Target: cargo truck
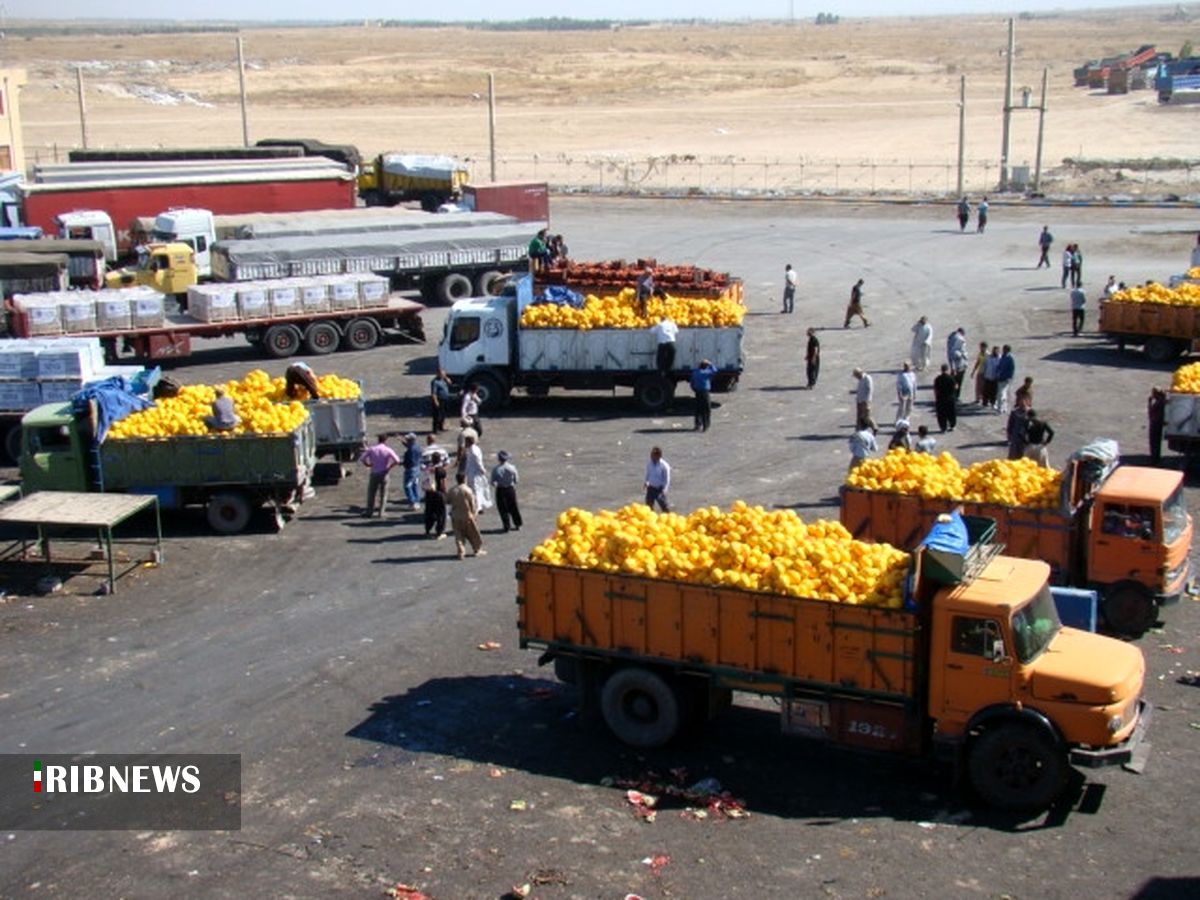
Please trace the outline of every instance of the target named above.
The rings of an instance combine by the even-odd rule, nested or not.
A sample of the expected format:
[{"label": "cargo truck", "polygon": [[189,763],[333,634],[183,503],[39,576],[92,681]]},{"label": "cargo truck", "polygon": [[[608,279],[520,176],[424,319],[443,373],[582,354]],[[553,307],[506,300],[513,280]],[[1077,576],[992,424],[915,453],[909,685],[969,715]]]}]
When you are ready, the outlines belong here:
[{"label": "cargo truck", "polygon": [[465,164],[450,156],[391,153],[384,153],[363,164],[358,174],[358,192],[368,206],[391,205],[407,201],[418,201],[424,210],[432,212],[455,196],[460,195],[470,176]]},{"label": "cargo truck", "polygon": [[582,706],[597,706],[615,736],[636,748],[663,745],[689,723],[703,723],[727,705],[735,691],[773,698],[781,705],[783,732],[853,749],[952,763],[983,801],[1000,808],[1037,811],[1051,805],[1065,786],[1069,766],[1141,765],[1148,748],[1143,740],[1149,708],[1140,700],[1146,663],[1136,646],[1061,625],[1049,589],[1050,568],[1045,562],[995,555],[986,549],[987,528],[968,520],[969,546],[950,547],[935,535],[917,551],[909,602],[901,609],[880,608],[519,561],[516,568],[520,647],[543,650],[539,663],[553,662],[560,678],[577,686]]},{"label": "cargo truck", "polygon": [[[42,292],[66,290],[68,285],[68,269],[70,261],[66,254],[16,253],[3,252],[0,247],[0,294],[5,301],[19,293]],[[6,334],[8,329],[7,321],[0,319]]]},{"label": "cargo truck", "polygon": [[256,507],[269,506],[277,528],[281,528],[311,491],[310,481],[315,458],[316,441],[312,417],[308,417],[290,433],[189,436],[111,439],[96,443],[94,413],[75,415],[70,402],[39,406],[23,417],[20,467],[23,490],[26,494],[42,490],[119,492],[157,496],[161,509],[205,506],[208,525],[221,534],[233,534],[245,530]]},{"label": "cargo truck", "polygon": [[449,310],[438,352],[439,364],[455,382],[478,385],[482,408],[492,410],[506,403],[513,389],[522,388],[533,396],[544,396],[552,388],[575,390],[611,390],[617,387],[632,387],[636,401],[646,410],[657,411],[669,406],[679,380],[686,380],[693,368],[706,358],[715,365],[724,390],[734,385],[743,368],[742,326],[679,329],[674,370],[664,375],[656,369],[656,340],[650,329],[586,329],[524,328],[520,324],[521,313],[532,301],[532,278],[526,275],[511,280],[502,294],[459,301]]},{"label": "cargo truck", "polygon": [[101,242],[88,239],[43,239],[30,240],[13,239],[0,243],[0,259],[12,253],[58,255],[66,256],[68,261],[67,274],[69,287],[96,290],[104,286],[106,271],[105,249]]},{"label": "cargo truck", "polygon": [[319,158],[90,164],[86,163],[36,167],[33,181],[21,186],[21,218],[24,224],[42,227],[47,234],[101,239],[106,228],[111,235],[108,262],[115,263],[133,253],[130,226],[139,217],[152,216],[175,205],[207,209],[216,213],[281,212],[354,207],[356,203],[354,175],[343,165]]},{"label": "cargo truck", "polygon": [[1156,364],[1170,362],[1197,349],[1200,338],[1200,307],[1174,304],[1114,300],[1101,302],[1099,330],[1123,350],[1126,345],[1141,346],[1145,357]]},{"label": "cargo truck", "polygon": [[960,505],[970,514],[992,518],[997,524],[997,538],[1011,556],[1047,561],[1054,584],[1094,589],[1101,595],[1101,611],[1109,629],[1122,636],[1139,637],[1157,621],[1161,607],[1175,602],[1190,589],[1192,574],[1189,559],[1194,525],[1184,503],[1182,472],[1124,465],[1075,454],[1064,469],[1061,502],[1053,508],[1013,507],[956,500],[929,498],[842,486],[840,521],[857,539],[884,542],[903,548],[913,547],[937,517]]},{"label": "cargo truck", "polygon": [[1180,391],[1168,390],[1164,418],[1164,436],[1170,450],[1185,455],[1189,464],[1193,463],[1200,454],[1200,395]]}]

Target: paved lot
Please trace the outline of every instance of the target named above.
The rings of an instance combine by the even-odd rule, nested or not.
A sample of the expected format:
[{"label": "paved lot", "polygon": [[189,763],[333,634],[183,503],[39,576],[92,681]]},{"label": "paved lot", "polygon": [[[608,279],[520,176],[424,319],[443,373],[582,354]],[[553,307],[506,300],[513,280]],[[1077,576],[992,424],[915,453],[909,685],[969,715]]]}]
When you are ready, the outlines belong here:
[{"label": "paved lot", "polygon": [[[917,315],[929,315],[939,351],[950,328],[963,325],[970,341],[1012,342],[1020,375],[1034,374],[1036,406],[1057,430],[1052,460],[1093,436],[1115,436],[1134,459],[1145,453],[1144,396],[1170,374],[1087,336],[1073,340],[1057,269],[1033,271],[1040,225],[1083,247],[1089,296],[1110,272],[1131,283],[1182,271],[1194,236],[1136,234],[1133,228],[1196,225],[1195,213],[1157,210],[1024,209],[995,206],[987,235],[959,235],[949,207],[561,200],[554,221],[578,259],[649,256],[732,271],[745,278],[747,369],[740,391],[721,397],[711,432],[695,435],[686,399],[661,418],[640,415],[626,396],[564,395],[516,401],[484,426],[483,449],[511,451],[521,472],[526,528],[503,536],[494,517],[484,523],[488,557],[457,562],[449,545],[423,540],[416,514],[397,511],[386,521],[357,518],[366,480],[358,473],[320,494],[286,530],[219,539],[206,533],[200,515],[169,518],[166,565],[126,578],[114,597],[89,597],[80,579],[53,597],[10,597],[0,608],[0,752],[238,752],[244,761],[243,829],[237,834],[147,833],[0,834],[0,896],[375,896],[403,881],[439,898],[494,898],[527,881],[541,898],[697,897],[1064,897],[1195,896],[1200,886],[1194,843],[1200,695],[1186,674],[1200,669],[1200,605],[1187,600],[1140,642],[1148,662],[1154,750],[1146,773],[1092,772],[1077,802],[1031,821],[1012,820],[975,810],[923,768],[830,751],[783,738],[769,706],[735,710],[692,744],[635,754],[573,713],[572,695],[515,645],[512,563],[545,535],[564,506],[610,507],[637,499],[648,448],[659,443],[675,469],[674,505],[681,510],[738,499],[833,518],[853,413],[851,369],[860,364],[876,372],[881,423]],[[421,430],[433,342],[316,361],[366,383],[372,429]],[[637,820],[614,780],[694,781],[711,776],[746,803],[749,819],[694,821],[667,807],[652,824]],[[1001,418],[969,410],[939,445],[968,462],[1001,455]],[[206,381],[242,374],[262,361],[233,342],[208,347],[176,375]],[[821,329],[825,358],[817,390],[803,392],[803,332],[809,324]],[[870,330],[840,328],[850,284],[865,277]],[[776,315],[785,262],[801,272],[796,315]],[[440,334],[444,310],[426,316],[431,338]],[[932,422],[926,383],[917,421]]]}]

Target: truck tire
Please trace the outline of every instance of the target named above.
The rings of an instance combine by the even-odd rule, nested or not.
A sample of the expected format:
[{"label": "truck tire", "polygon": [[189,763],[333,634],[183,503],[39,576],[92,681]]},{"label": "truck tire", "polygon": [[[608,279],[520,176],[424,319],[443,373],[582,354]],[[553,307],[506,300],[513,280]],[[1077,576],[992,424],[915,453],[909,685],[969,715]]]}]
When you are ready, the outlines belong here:
[{"label": "truck tire", "polygon": [[719,373],[712,379],[712,393],[731,393],[737,390],[739,381],[739,377],[738,373]]},{"label": "truck tire", "polygon": [[466,384],[475,384],[478,388],[478,397],[481,411],[491,413],[496,412],[507,403],[509,395],[507,385],[497,376],[488,372],[480,372],[479,374],[473,375],[466,380]]},{"label": "truck tire", "polygon": [[968,770],[971,786],[980,799],[996,809],[1026,812],[1037,812],[1048,808],[1059,795],[1065,786],[1068,767],[1064,751],[1054,740],[1032,726],[1021,722],[1007,722],[998,724],[983,733],[971,746],[968,758]]},{"label": "truck tire", "polygon": [[1143,348],[1143,352],[1147,359],[1155,363],[1167,363],[1179,358],[1186,349],[1186,343],[1167,337],[1155,336],[1146,340]]},{"label": "truck tire", "polygon": [[3,447],[5,456],[10,463],[15,464],[19,463],[22,440],[22,430],[19,421],[9,426],[4,436]]},{"label": "truck tire", "polygon": [[336,326],[329,322],[319,321],[310,324],[304,333],[304,342],[306,351],[312,355],[326,355],[336,351],[341,341],[341,335]]},{"label": "truck tire", "polygon": [[601,709],[605,722],[617,738],[628,745],[641,748],[659,747],[667,743],[678,733],[681,723],[680,702],[672,686],[664,678],[649,670],[637,667],[627,667],[614,672],[604,684],[601,694]]},{"label": "truck tire", "polygon": [[507,276],[506,274],[497,270],[490,270],[482,273],[475,278],[475,295],[481,297],[498,295]]},{"label": "truck tire", "polygon": [[215,493],[209,500],[206,511],[207,519],[214,531],[223,534],[236,534],[244,531],[249,522],[253,510],[249,500],[244,494],[236,491]]},{"label": "truck tire", "polygon": [[1158,620],[1159,608],[1154,598],[1144,586],[1135,582],[1120,582],[1104,592],[1101,604],[1101,609],[1105,623],[1110,631],[1124,638],[1135,639],[1142,637]]},{"label": "truck tire", "polygon": [[665,410],[673,398],[675,386],[673,382],[658,373],[640,376],[634,386],[634,396],[639,405],[645,410],[651,412],[659,412]]},{"label": "truck tire", "polygon": [[449,273],[439,281],[437,289],[438,300],[443,304],[448,306],[459,300],[471,297],[473,292],[473,288],[470,278],[460,273]]},{"label": "truck tire", "polygon": [[286,358],[295,355],[300,349],[302,342],[302,336],[300,331],[296,326],[289,324],[278,324],[269,327],[263,335],[262,345],[267,355],[273,358]]},{"label": "truck tire", "polygon": [[374,320],[367,318],[355,318],[346,327],[342,342],[343,349],[357,351],[372,349],[380,342],[380,328]]}]

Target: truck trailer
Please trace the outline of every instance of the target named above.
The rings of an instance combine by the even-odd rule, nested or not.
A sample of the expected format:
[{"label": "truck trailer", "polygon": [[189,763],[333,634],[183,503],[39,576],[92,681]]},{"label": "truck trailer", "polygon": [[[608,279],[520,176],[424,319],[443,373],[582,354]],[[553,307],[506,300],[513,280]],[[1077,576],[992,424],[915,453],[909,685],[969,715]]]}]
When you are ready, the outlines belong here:
[{"label": "truck trailer", "polygon": [[1044,562],[998,555],[986,548],[987,528],[968,520],[965,537],[934,535],[916,553],[913,585],[904,608],[892,609],[524,561],[516,563],[519,646],[543,651],[538,663],[554,662],[556,675],[577,688],[582,708],[597,707],[616,738],[639,749],[671,742],[685,727],[712,719],[740,692],[772,698],[780,705],[783,732],[854,750],[951,763],[985,803],[1005,809],[1040,810],[1049,807],[1065,787],[1069,766],[1132,765],[1142,758],[1149,707],[1141,700],[1146,662],[1136,646],[1061,625],[1049,588],[1050,567]]},{"label": "truck trailer", "polygon": [[521,387],[531,395],[543,396],[552,388],[575,390],[611,390],[619,386],[632,388],[637,402],[648,411],[664,409],[674,396],[675,387],[705,358],[718,369],[713,388],[731,389],[743,369],[742,326],[679,329],[674,370],[662,375],[656,367],[656,339],[649,328],[566,329],[521,327],[521,313],[532,301],[532,277],[525,275],[512,280],[500,295],[479,297],[454,303],[447,318],[438,351],[439,366],[458,383],[478,385],[482,405],[486,411],[505,404],[513,390]]}]

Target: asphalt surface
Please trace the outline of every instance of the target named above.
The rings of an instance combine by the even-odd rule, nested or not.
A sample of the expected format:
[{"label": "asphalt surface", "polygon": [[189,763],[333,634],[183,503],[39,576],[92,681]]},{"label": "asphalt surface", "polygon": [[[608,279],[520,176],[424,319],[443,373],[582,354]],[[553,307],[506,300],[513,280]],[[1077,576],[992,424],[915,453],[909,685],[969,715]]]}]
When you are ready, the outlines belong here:
[{"label": "asphalt surface", "polygon": [[[747,286],[746,371],[739,391],[718,397],[711,432],[694,434],[686,397],[662,417],[640,414],[625,391],[516,399],[502,415],[485,420],[484,453],[510,450],[521,473],[522,531],[500,535],[494,510],[483,520],[487,557],[456,561],[451,543],[424,540],[417,514],[395,508],[386,520],[360,518],[366,480],[358,470],[319,495],[278,535],[263,518],[235,539],[207,534],[201,512],[168,517],[165,564],[125,577],[114,596],[92,596],[95,580],[72,576],[61,594],[35,597],[12,565],[0,570],[10,594],[0,605],[0,752],[234,752],[243,755],[243,827],[238,833],[0,833],[0,896],[126,897],[375,896],[406,883],[435,898],[495,898],[524,883],[540,898],[717,897],[1182,897],[1200,894],[1195,838],[1200,728],[1200,605],[1186,599],[1138,643],[1148,660],[1147,697],[1156,708],[1147,771],[1092,770],[1051,813],[1025,820],[979,810],[932,769],[814,746],[782,736],[769,703],[736,708],[691,742],[647,754],[632,751],[574,712],[573,694],[516,644],[513,568],[569,505],[612,508],[638,499],[648,448],[658,443],[674,467],[672,503],[679,510],[736,500],[795,509],[804,517],[834,517],[853,416],[851,368],[859,364],[877,373],[877,418],[884,423],[915,318],[929,315],[940,361],[949,330],[962,324],[973,348],[979,340],[1012,343],[1021,376],[1035,376],[1035,406],[1056,430],[1052,463],[1093,436],[1117,437],[1131,462],[1145,460],[1145,395],[1171,372],[1104,343],[1093,332],[1073,339],[1058,269],[1034,271],[1040,225],[1083,247],[1085,286],[1093,303],[1108,273],[1131,283],[1183,271],[1194,236],[1142,234],[1149,227],[1196,224],[1188,211],[993,206],[987,235],[959,234],[950,206],[554,200],[554,224],[578,259],[657,257],[662,263],[695,263],[741,275]],[[312,360],[317,368],[365,381],[372,430],[420,431],[444,309],[426,314],[430,342]],[[713,777],[746,807],[749,817],[693,819],[669,792],[654,822],[642,821],[625,799],[626,784],[685,785]],[[283,366],[230,341],[207,344],[175,377],[205,382]],[[1003,455],[1001,417],[965,408],[958,429],[938,442],[967,462]],[[825,358],[816,390],[802,391],[804,328],[819,328]],[[863,276],[871,328],[840,328],[850,285]],[[795,315],[778,315],[784,265],[800,271]],[[933,421],[927,377],[915,424]]]}]

